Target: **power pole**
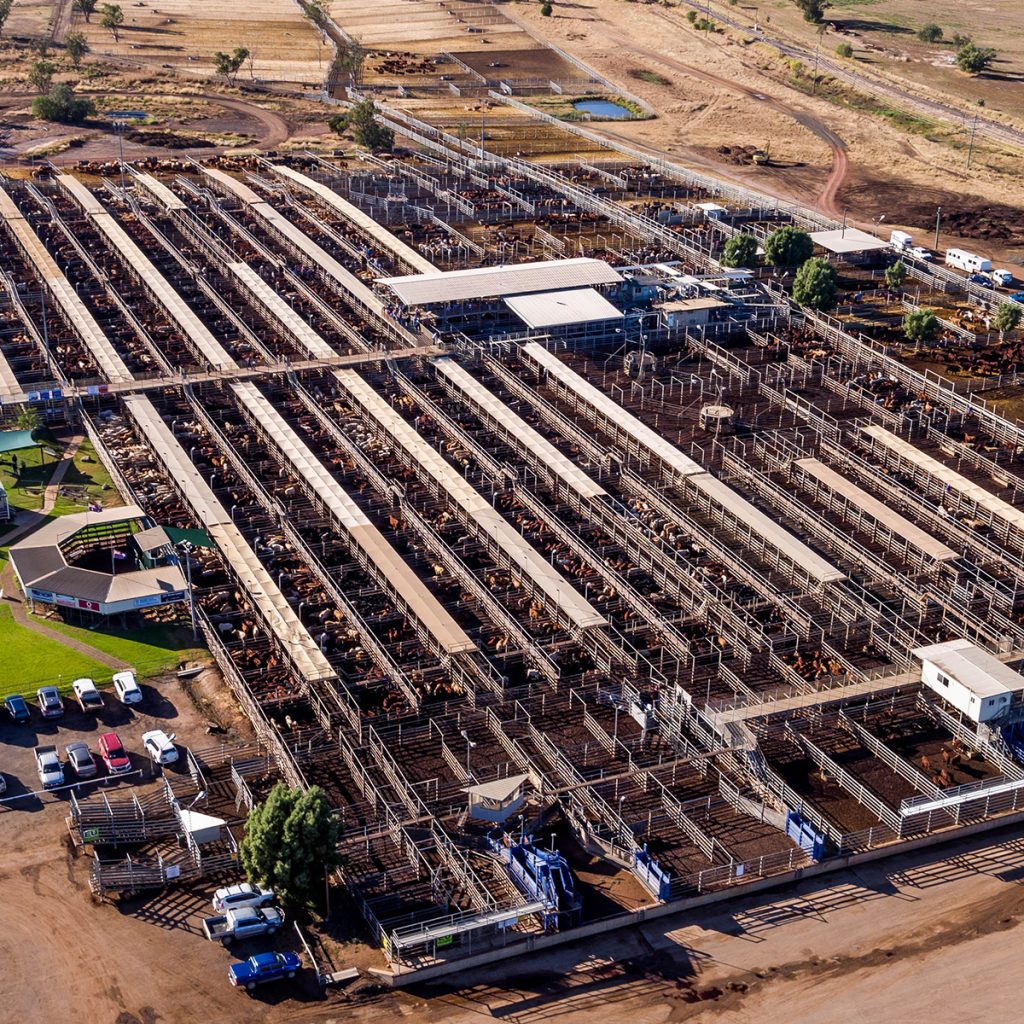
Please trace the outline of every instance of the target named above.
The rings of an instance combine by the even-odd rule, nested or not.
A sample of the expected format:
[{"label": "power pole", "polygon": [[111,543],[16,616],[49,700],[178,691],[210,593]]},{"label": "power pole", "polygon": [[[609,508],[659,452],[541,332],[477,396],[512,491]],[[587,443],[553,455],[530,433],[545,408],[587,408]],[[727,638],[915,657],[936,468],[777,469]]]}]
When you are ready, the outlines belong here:
[{"label": "power pole", "polygon": [[967,168],[970,169],[973,155],[973,147],[974,145],[979,115],[976,113],[972,127],[970,139],[969,150],[967,164]]},{"label": "power pole", "polygon": [[937,208],[936,219],[935,240],[934,247],[937,253],[939,249],[940,227],[942,207],[940,206]]}]

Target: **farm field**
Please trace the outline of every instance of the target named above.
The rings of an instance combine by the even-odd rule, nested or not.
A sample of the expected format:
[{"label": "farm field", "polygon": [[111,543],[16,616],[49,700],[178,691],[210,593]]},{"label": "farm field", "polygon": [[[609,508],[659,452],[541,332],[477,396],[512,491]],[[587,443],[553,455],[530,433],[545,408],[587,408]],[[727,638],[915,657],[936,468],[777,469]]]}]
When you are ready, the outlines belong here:
[{"label": "farm field", "polygon": [[[835,0],[826,15],[829,29],[823,37],[822,52],[832,56],[839,42],[847,42],[854,47],[855,65],[910,82],[922,90],[942,92],[968,105],[983,98],[987,114],[999,111],[1019,120],[1024,119],[1024,97],[1021,82],[1024,71],[1024,7],[1015,0],[941,0],[925,5],[909,0]],[[955,47],[950,41],[957,34],[970,37],[980,46],[994,47],[999,57],[990,72],[973,78],[960,73],[955,64]],[[761,18],[770,9],[770,29],[780,29],[812,46],[817,42],[814,26],[807,24],[790,0],[775,0],[769,7],[761,6]],[[916,32],[926,23],[936,23],[943,31],[944,41],[933,44],[918,41]],[[753,16],[753,5],[744,4],[732,10]]]},{"label": "farm field", "polygon": [[253,0],[244,4],[212,5],[190,0],[161,0],[160,5],[124,5],[125,20],[115,42],[110,32],[102,28],[96,15],[89,24],[76,15],[76,28],[86,33],[94,57],[114,57],[129,66],[173,69],[176,73],[202,78],[214,77],[212,58],[216,51],[230,52],[236,47],[247,47],[254,56],[250,67],[248,61],[239,73],[241,78],[319,87],[330,60],[330,51],[301,13],[299,6],[286,0]]},{"label": "farm field", "polygon": [[[900,111],[881,105],[870,115],[848,103],[811,96],[809,87],[794,88],[782,58],[750,36],[733,31],[708,34],[695,31],[685,18],[688,4],[672,6],[625,4],[617,0],[590,0],[585,7],[564,7],[545,19],[532,4],[514,4],[512,9],[537,32],[652,105],[660,116],[655,121],[594,125],[594,130],[610,138],[668,154],[682,163],[778,196],[814,205],[830,216],[841,218],[844,210],[864,227],[884,213],[887,224],[919,231],[918,241],[926,244],[937,204],[959,220],[944,237],[947,245],[977,237],[974,229],[986,230],[984,248],[996,258],[1017,258],[1024,249],[1024,235],[1016,227],[1024,199],[1018,156],[976,144],[970,170],[967,166],[968,137],[954,129],[907,122]],[[1001,238],[991,237],[986,211],[994,204],[1015,212]],[[754,167],[748,158],[751,150],[768,146],[772,166]],[[770,27],[798,14],[784,3],[772,9]],[[824,37],[831,53],[842,38],[830,32]],[[977,81],[944,69],[960,85]],[[878,4],[856,7],[861,14],[878,10]],[[730,18],[743,9],[727,7]],[[999,44],[1010,56],[1012,43]],[[1023,18],[1014,13],[1011,26]]]}]

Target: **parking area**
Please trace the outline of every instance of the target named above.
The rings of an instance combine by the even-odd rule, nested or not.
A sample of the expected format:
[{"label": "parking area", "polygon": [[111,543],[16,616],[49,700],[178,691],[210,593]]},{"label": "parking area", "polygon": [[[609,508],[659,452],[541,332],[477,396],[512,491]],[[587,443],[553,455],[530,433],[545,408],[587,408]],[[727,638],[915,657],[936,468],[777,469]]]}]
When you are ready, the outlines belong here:
[{"label": "parking area", "polygon": [[[90,851],[72,845],[65,822],[70,800],[68,788],[34,795],[39,788],[33,753],[36,745],[57,745],[63,761],[66,745],[81,740],[95,753],[99,734],[115,730],[132,759],[132,775],[111,779],[101,764],[97,778],[81,785],[82,798],[101,791],[123,795],[131,788],[141,799],[161,786],[157,770],[142,750],[141,734],[156,728],[175,734],[177,744],[203,749],[219,742],[238,743],[252,739],[245,720],[223,699],[224,685],[211,677],[187,684],[198,692],[199,706],[173,674],[143,684],[143,702],[128,708],[104,691],[102,712],[83,714],[73,699],[66,700],[63,719],[42,721],[35,706],[30,724],[16,727],[5,714],[0,724],[0,768],[8,782],[7,802],[0,805],[0,933],[4,934],[5,964],[0,980],[4,1019],[44,1020],[77,1018],[122,1024],[181,1020],[254,1021],[284,1019],[300,1004],[321,997],[313,972],[305,968],[294,984],[266,986],[250,998],[228,985],[228,965],[271,947],[266,941],[242,942],[228,950],[204,937],[201,920],[213,913],[210,904],[216,880],[104,903],[93,899],[89,886]],[[290,925],[276,939],[279,950],[300,948]],[[188,775],[183,760],[162,770]],[[225,732],[210,736],[209,726],[223,727]],[[45,975],[45,984],[26,982]],[[216,701],[202,700],[208,692]]]}]

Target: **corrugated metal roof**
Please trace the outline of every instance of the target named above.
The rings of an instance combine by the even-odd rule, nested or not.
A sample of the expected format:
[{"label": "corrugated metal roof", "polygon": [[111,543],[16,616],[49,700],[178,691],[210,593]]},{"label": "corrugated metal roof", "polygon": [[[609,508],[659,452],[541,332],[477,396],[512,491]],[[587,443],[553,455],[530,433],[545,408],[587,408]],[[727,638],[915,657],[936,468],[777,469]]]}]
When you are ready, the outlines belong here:
[{"label": "corrugated metal roof", "polygon": [[503,301],[530,328],[547,328],[620,319],[625,315],[593,288],[580,288],[508,297]]},{"label": "corrugated metal roof", "polygon": [[306,349],[313,358],[329,358],[337,354],[328,344],[284,298],[272,288],[250,267],[243,262],[228,264],[228,268],[245,288],[249,291],[284,328],[297,341]]},{"label": "corrugated metal roof", "polygon": [[124,229],[83,184],[70,175],[62,174],[56,178],[80,204],[90,216],[94,224],[112,246],[120,252],[126,265],[143,280],[146,286],[200,353],[217,369],[236,369],[237,364],[181,296],[158,270]]},{"label": "corrugated metal roof", "polygon": [[13,199],[0,190],[0,213],[64,314],[69,323],[82,339],[105,379],[112,382],[132,380],[133,376],[108,338],[28,222],[22,215]]},{"label": "corrugated metal roof", "polygon": [[816,458],[806,458],[795,461],[797,465],[830,490],[846,499],[892,532],[935,560],[944,561],[958,557],[957,552],[940,541]]},{"label": "corrugated metal roof", "polygon": [[496,397],[480,382],[450,358],[441,358],[434,363],[436,370],[469,401],[482,416],[496,424],[509,437],[533,453],[554,473],[578,493],[586,497],[594,497],[607,493],[604,489],[521,417]]},{"label": "corrugated metal roof", "polygon": [[980,698],[1024,691],[1024,676],[1010,668],[993,655],[965,639],[956,639],[916,649],[912,653],[923,661],[928,661]]},{"label": "corrugated metal roof", "polygon": [[889,248],[889,243],[876,236],[852,227],[813,232],[810,236],[815,244],[831,252],[838,254],[854,253]]},{"label": "corrugated metal roof", "polygon": [[872,437],[944,484],[948,488],[961,494],[975,502],[978,507],[982,508],[1020,530],[1024,530],[1024,511],[985,489],[885,428],[875,425],[862,428],[864,433]]},{"label": "corrugated metal roof", "polygon": [[705,472],[703,466],[683,453],[659,434],[587,381],[539,343],[531,342],[522,346],[521,351],[544,368],[585,402],[593,407],[610,422],[628,434],[654,454],[668,467],[685,477]]},{"label": "corrugated metal roof", "polygon": [[414,459],[421,470],[436,481],[453,502],[459,505],[481,532],[487,534],[506,555],[513,566],[571,620],[579,629],[606,625],[606,619],[564,576],[505,520],[475,488],[471,485],[379,395],[354,371],[338,370],[334,374],[348,393]]},{"label": "corrugated metal roof", "polygon": [[199,521],[204,526],[252,600],[264,621],[286,649],[300,674],[310,681],[334,678],[335,672],[271,576],[230,518],[230,514],[213,492],[146,396],[132,395],[125,398],[125,405]]},{"label": "corrugated metal roof", "polygon": [[530,293],[617,283],[622,280],[618,272],[603,261],[585,257],[506,266],[478,268],[380,279],[379,283],[388,286],[404,305],[412,306],[486,298],[496,298]]},{"label": "corrugated metal roof", "polygon": [[284,165],[273,165],[272,169],[278,174],[289,179],[308,191],[315,194],[351,223],[357,226],[400,260],[420,273],[428,274],[436,272],[436,267],[427,259],[365,213],[324,184]]},{"label": "corrugated metal roof", "polygon": [[363,550],[395,590],[410,612],[435,638],[447,654],[476,651],[476,644],[468,636],[323,464],[318,459],[253,383],[232,385],[235,394],[270,438],[295,472],[302,477],[330,510],[335,520],[345,531],[353,543]]},{"label": "corrugated metal roof", "polygon": [[169,211],[182,211],[187,209],[187,204],[182,200],[169,188],[153,176],[146,173],[137,173],[134,180],[147,191]]}]

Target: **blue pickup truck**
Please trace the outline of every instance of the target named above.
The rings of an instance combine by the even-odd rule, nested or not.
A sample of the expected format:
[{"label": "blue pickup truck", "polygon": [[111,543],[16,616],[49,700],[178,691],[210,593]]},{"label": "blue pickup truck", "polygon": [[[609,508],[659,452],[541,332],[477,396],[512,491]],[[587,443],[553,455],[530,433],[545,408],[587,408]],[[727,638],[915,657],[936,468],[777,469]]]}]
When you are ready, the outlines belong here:
[{"label": "blue pickup truck", "polygon": [[229,967],[229,980],[234,987],[243,987],[250,992],[258,985],[284,978],[292,979],[301,966],[301,960],[297,954],[289,952],[281,953],[267,952],[254,955],[246,961],[233,964]]}]

